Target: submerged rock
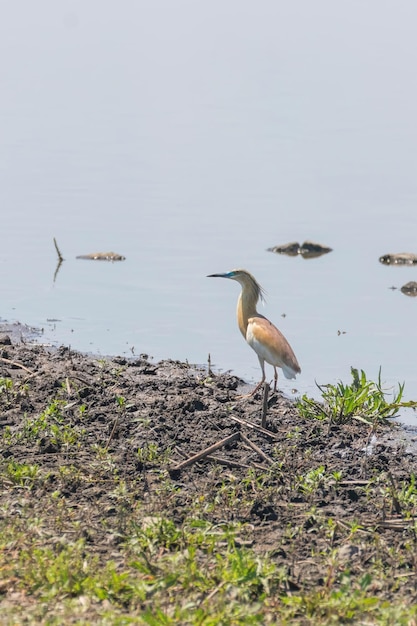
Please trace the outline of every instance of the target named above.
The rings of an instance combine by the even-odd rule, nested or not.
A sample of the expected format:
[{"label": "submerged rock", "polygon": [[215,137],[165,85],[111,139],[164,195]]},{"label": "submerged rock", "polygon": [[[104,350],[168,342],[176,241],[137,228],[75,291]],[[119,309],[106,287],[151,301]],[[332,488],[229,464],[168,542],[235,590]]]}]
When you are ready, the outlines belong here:
[{"label": "submerged rock", "polygon": [[267,249],[267,251],[269,251],[280,254],[286,254],[290,256],[297,256],[299,253],[300,248],[300,244],[297,242],[291,242],[293,243],[289,243],[272,247]]},{"label": "submerged rock", "polygon": [[380,257],[379,260],[382,264],[389,265],[412,265],[417,264],[417,254],[409,253],[402,253],[386,254]]},{"label": "submerged rock", "polygon": [[289,244],[278,245],[267,249],[269,251],[280,254],[285,254],[289,256],[295,256],[300,255],[304,258],[314,258],[322,255],[331,252],[332,248],[306,240],[301,246],[298,242],[287,243]]},{"label": "submerged rock", "polygon": [[413,281],[410,281],[401,287],[401,292],[408,296],[415,297],[417,296],[417,282]]},{"label": "submerged rock", "polygon": [[303,258],[312,258],[320,256],[328,253],[332,251],[332,248],[324,246],[323,245],[308,241],[305,241],[300,248],[300,253]]},{"label": "submerged rock", "polygon": [[80,259],[94,260],[117,261],[123,261],[126,257],[116,253],[112,252],[97,252],[83,255],[79,255],[75,258]]}]

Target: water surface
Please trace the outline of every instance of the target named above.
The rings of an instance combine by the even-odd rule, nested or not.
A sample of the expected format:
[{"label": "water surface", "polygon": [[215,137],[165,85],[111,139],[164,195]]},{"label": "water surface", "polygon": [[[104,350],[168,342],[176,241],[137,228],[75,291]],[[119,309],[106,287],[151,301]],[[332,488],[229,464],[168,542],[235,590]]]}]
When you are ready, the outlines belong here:
[{"label": "water surface", "polygon": [[[389,288],[417,279],[417,268],[382,267],[377,258],[387,252],[416,252],[417,154],[415,44],[416,3],[412,2],[335,2],[217,1],[208,3],[128,0],[122,3],[41,0],[24,8],[7,2],[0,10],[1,93],[0,195],[3,225],[0,265],[3,319],[13,319],[44,328],[46,340],[104,354],[147,352],[157,359],[170,357],[204,364],[210,352],[213,364],[255,381],[260,376],[256,355],[245,345],[235,323],[236,283],[205,278],[207,274],[243,267],[252,272],[269,294],[263,313],[272,319],[290,340],[303,370],[295,385],[299,392],[315,393],[315,382],[349,381],[352,364],[376,379],[380,367],[387,387],[405,381],[407,397],[417,398],[417,374],[414,363],[417,300]],[[334,252],[315,260],[278,256],[266,251],[269,246],[308,239],[333,247]],[[126,256],[126,262],[110,264],[75,260],[76,254],[112,250]],[[54,283],[56,257],[52,237],[56,237],[65,259]],[[282,389],[290,394],[294,382],[282,379]]]}]

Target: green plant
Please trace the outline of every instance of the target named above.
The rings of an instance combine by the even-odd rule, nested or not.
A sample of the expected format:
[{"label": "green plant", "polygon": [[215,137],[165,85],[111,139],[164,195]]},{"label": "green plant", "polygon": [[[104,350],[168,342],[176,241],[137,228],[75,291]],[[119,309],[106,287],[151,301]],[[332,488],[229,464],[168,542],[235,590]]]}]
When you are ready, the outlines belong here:
[{"label": "green plant", "polygon": [[372,424],[396,417],[400,408],[417,407],[417,402],[411,401],[406,402],[402,401],[404,389],[404,384],[399,384],[398,393],[393,392],[392,401],[387,400],[387,393],[382,389],[381,374],[379,369],[378,382],[368,380],[363,370],[359,371],[352,367],[351,372],[353,380],[350,385],[339,382],[335,385],[329,384],[317,386],[322,394],[323,402],[318,402],[304,394],[297,404],[298,409],[303,417],[321,419],[327,419],[341,423],[347,422],[353,419]]},{"label": "green plant", "polygon": [[14,400],[22,396],[28,396],[29,386],[26,382],[21,384],[14,382],[10,377],[0,377],[0,398],[2,402],[4,402],[6,406],[10,406]]},{"label": "green plant", "polygon": [[116,402],[119,408],[120,409],[122,410],[126,408],[126,399],[122,396],[116,396]]},{"label": "green plant", "polygon": [[22,486],[31,486],[34,480],[37,476],[39,471],[39,466],[35,464],[31,465],[30,464],[20,463],[14,460],[12,460],[7,463],[6,470],[6,474],[11,481],[17,485]]},{"label": "green plant", "polygon": [[157,443],[153,442],[150,442],[137,449],[137,454],[138,460],[142,465],[149,464],[157,465],[161,465],[166,462],[169,458],[171,454],[171,450],[169,448],[165,450],[160,449]]},{"label": "green plant", "polygon": [[384,498],[384,506],[398,514],[401,514],[403,518],[414,518],[417,512],[417,483],[416,476],[413,472],[407,479],[396,484],[390,472],[388,471],[381,474],[375,479],[375,483],[378,487],[378,489]]},{"label": "green plant", "polygon": [[297,477],[297,484],[299,491],[305,495],[309,496],[315,493],[320,486],[323,482],[325,475],[325,467],[321,465],[316,468],[311,470],[304,475]]},{"label": "green plant", "polygon": [[12,379],[6,377],[2,377],[1,379],[0,377],[0,395],[4,394],[7,400],[8,401],[9,401],[11,392],[13,388],[13,383]]},{"label": "green plant", "polygon": [[12,429],[7,425],[4,429],[2,435],[2,439],[4,444],[7,445],[11,445],[14,439],[14,435]]},{"label": "green plant", "polygon": [[331,476],[334,481],[336,486],[339,484],[342,479],[343,475],[341,471],[336,470],[331,473]]},{"label": "green plant", "polygon": [[84,430],[75,429],[65,418],[63,413],[65,408],[65,404],[62,400],[53,399],[43,412],[33,417],[29,417],[25,415],[21,429],[12,435],[17,440],[24,440],[30,442],[40,443],[43,439],[47,439],[53,444],[58,446],[65,445],[73,445],[77,443]]}]

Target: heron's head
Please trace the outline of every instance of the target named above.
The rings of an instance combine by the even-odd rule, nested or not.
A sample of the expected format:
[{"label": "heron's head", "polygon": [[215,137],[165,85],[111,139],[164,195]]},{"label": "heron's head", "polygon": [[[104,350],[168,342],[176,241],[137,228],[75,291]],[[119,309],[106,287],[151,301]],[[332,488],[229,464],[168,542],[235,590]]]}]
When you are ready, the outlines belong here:
[{"label": "heron's head", "polygon": [[220,273],[216,274],[208,275],[208,277],[220,277],[235,280],[240,283],[243,289],[249,291],[256,302],[260,297],[263,302],[264,298],[264,290],[252,275],[247,271],[243,269],[237,269],[224,273]]}]

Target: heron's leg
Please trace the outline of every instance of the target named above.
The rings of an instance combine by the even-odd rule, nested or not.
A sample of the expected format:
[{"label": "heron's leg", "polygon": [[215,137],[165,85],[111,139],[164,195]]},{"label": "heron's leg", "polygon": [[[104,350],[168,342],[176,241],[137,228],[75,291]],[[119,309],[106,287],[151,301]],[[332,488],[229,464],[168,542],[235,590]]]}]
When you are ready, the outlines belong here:
[{"label": "heron's leg", "polygon": [[277,369],[274,365],[274,392],[277,392],[277,389],[278,375]]},{"label": "heron's leg", "polygon": [[237,397],[241,399],[252,397],[254,396],[264,383],[266,378],[264,364],[264,360],[259,357],[258,355],[258,357],[262,372],[262,379],[256,386],[249,394],[244,394]]},{"label": "heron's leg", "polygon": [[249,395],[254,396],[264,383],[266,379],[264,361],[258,354],[258,359],[261,367],[262,373],[262,378],[261,380],[255,388]]},{"label": "heron's leg", "polygon": [[248,397],[250,397],[254,396],[261,387],[263,385],[264,381],[265,380],[263,380],[259,382],[254,389],[249,395],[248,393]]}]

